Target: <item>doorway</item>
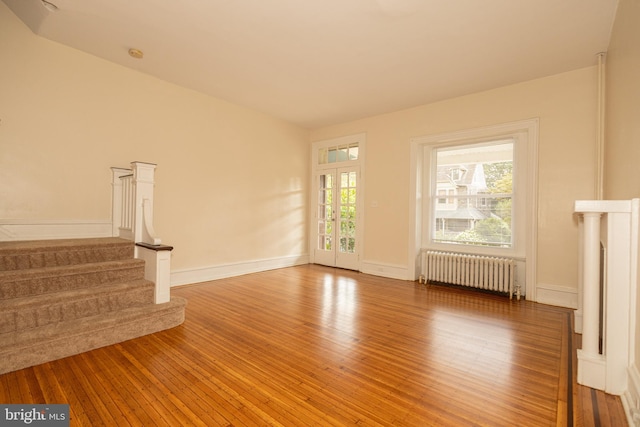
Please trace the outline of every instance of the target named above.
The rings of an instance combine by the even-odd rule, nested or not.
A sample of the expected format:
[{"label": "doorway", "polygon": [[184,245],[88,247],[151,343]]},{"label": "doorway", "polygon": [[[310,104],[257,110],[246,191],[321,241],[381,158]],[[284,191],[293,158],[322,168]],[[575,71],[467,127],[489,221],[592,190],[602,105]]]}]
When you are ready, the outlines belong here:
[{"label": "doorway", "polygon": [[313,149],[313,197],[311,241],[311,258],[313,263],[359,271],[360,267],[360,256],[362,245],[362,206],[363,182],[361,170],[364,139],[364,134],[315,143]]},{"label": "doorway", "polygon": [[317,243],[315,249],[315,262],[319,264],[355,270],[359,268],[358,217],[358,195],[359,167],[347,167],[324,170],[317,175],[316,183],[318,196],[317,203]]}]

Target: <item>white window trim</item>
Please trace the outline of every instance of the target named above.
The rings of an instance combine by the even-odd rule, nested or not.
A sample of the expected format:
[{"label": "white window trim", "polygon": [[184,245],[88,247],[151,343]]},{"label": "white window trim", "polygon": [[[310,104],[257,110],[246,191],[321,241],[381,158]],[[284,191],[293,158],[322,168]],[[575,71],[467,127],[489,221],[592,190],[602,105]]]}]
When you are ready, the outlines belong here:
[{"label": "white window trim", "polygon": [[[516,242],[517,248],[509,255],[526,260],[525,277],[525,290],[526,298],[535,301],[536,289],[537,212],[537,181],[539,118],[526,120],[478,128],[413,138],[410,141],[410,211],[409,224],[411,232],[409,238],[409,251],[408,268],[409,280],[416,280],[420,273],[420,254],[426,243],[422,240],[425,233],[423,220],[425,211],[429,213],[431,188],[425,185],[424,174],[430,172],[422,170],[426,160],[425,155],[426,147],[440,147],[491,140],[521,134],[527,137],[526,152],[518,155],[524,155],[527,170],[524,178],[526,190],[525,205],[520,215],[524,213],[525,221],[523,242]],[[474,246],[467,247],[455,245],[456,250],[462,252],[496,252],[491,249],[481,250]],[[452,245],[446,245],[450,251]],[[516,142],[516,150],[520,149]],[[504,250],[496,248],[499,252]],[[429,247],[435,246],[429,243]]]}]

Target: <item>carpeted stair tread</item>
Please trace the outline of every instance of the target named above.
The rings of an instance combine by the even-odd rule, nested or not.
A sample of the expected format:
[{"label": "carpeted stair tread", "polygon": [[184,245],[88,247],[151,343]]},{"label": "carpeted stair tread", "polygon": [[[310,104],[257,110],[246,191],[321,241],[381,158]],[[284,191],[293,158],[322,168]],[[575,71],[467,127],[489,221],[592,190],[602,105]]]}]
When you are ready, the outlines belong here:
[{"label": "carpeted stair tread", "polygon": [[127,290],[133,288],[154,288],[153,282],[143,279],[137,279],[124,282],[74,290],[61,291],[51,294],[44,294],[0,300],[0,311],[25,308],[32,305],[38,305],[43,303],[54,304],[65,301],[86,299],[95,296],[111,293],[116,293],[122,290]]},{"label": "carpeted stair tread", "polygon": [[0,374],[69,356],[164,330],[180,325],[184,320],[184,308],[187,301],[179,297],[172,297],[170,302],[162,304],[153,304],[125,309],[92,317],[35,328],[26,332],[0,334]]},{"label": "carpeted stair tread", "polygon": [[115,283],[128,280],[133,280],[144,276],[144,261],[139,259],[131,259],[55,267],[48,267],[25,270],[0,271],[0,299],[15,298],[24,296],[57,292],[84,287],[98,286],[102,284]]},{"label": "carpeted stair tread", "polygon": [[10,299],[0,300],[0,334],[16,330],[24,330],[41,326],[51,323],[76,319],[82,317],[94,315],[146,304],[154,304],[154,283],[143,279],[82,289]]},{"label": "carpeted stair tread", "polygon": [[6,271],[79,264],[132,258],[135,245],[130,241],[119,238],[91,238],[87,239],[43,240],[0,242],[0,271]]}]

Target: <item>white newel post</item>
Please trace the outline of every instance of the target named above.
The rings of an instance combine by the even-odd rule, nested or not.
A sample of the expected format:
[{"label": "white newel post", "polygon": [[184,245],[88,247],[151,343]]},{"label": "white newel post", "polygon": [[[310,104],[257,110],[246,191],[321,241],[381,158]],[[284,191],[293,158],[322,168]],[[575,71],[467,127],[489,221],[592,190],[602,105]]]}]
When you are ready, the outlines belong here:
[{"label": "white newel post", "polygon": [[155,237],[155,233],[153,229],[153,214],[154,182],[155,164],[140,162],[132,162],[133,179],[135,188],[135,196],[134,203],[135,207],[134,216],[134,241],[137,243],[141,242],[153,245],[159,245],[161,242],[159,238]]},{"label": "white newel post", "polygon": [[173,247],[161,244],[161,240],[156,235],[153,225],[153,205],[155,180],[154,176],[156,164],[142,162],[131,162],[131,169],[112,168],[112,219],[113,235],[135,241],[135,257],[145,261],[145,279],[155,282],[155,293],[154,297],[156,305],[170,301],[170,260]]},{"label": "white newel post", "polygon": [[169,302],[170,298],[170,258],[173,247],[165,245],[149,245],[139,242],[136,246],[136,258],[145,260],[145,279],[149,280],[155,283],[155,287],[154,300],[156,304]]},{"label": "white newel post", "polygon": [[[581,240],[582,244],[580,265],[582,269],[580,276],[582,283],[579,287],[582,313],[582,349],[578,349],[578,383],[593,388],[617,395],[624,393],[627,388],[627,370],[633,362],[632,335],[636,332],[632,324],[635,318],[635,296],[634,289],[637,274],[636,263],[638,251],[638,215],[640,199],[625,201],[576,201],[575,212],[581,214],[583,219]],[[600,298],[600,242],[604,245],[603,298]],[[602,307],[602,351],[600,353],[600,317]]]}]

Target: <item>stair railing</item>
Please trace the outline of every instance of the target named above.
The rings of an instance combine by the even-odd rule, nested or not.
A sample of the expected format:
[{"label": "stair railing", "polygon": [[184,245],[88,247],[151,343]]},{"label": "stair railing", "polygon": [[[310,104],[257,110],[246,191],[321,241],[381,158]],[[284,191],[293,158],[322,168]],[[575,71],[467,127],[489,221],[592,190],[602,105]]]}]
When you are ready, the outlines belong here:
[{"label": "stair railing", "polygon": [[155,164],[140,162],[131,162],[131,169],[112,168],[113,204],[112,220],[113,224],[113,235],[140,243],[152,245],[158,245],[162,242],[155,234],[153,223],[153,199]]},{"label": "stair railing", "polygon": [[145,266],[145,278],[152,281],[156,284],[155,299],[156,303],[168,302],[170,298],[170,253],[173,247],[161,244],[161,240],[156,234],[153,224],[153,209],[155,164],[143,162],[131,162],[131,169],[112,167],[112,235],[134,241],[136,245],[135,250],[135,257],[146,261]]}]

